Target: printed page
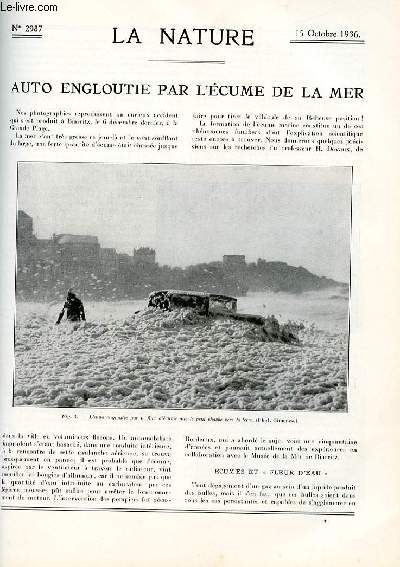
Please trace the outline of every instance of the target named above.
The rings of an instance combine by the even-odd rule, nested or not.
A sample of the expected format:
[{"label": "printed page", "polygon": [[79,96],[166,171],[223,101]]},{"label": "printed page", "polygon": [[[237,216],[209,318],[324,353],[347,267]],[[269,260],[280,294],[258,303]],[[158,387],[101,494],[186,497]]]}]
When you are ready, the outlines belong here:
[{"label": "printed page", "polygon": [[1,94],[1,249],[1,400],[2,470],[1,555],[4,565],[300,565],[395,565],[398,559],[397,414],[397,293],[398,240],[397,159],[399,118],[396,83],[398,5],[393,2],[250,2],[243,6],[207,2],[115,3],[70,1],[49,3],[1,2],[2,81]]}]

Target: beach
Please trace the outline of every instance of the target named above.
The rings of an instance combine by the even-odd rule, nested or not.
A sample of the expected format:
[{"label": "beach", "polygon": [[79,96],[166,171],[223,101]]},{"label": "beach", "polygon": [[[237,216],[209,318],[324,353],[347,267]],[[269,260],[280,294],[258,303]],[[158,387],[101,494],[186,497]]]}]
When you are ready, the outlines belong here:
[{"label": "beach", "polygon": [[60,306],[55,303],[18,303],[16,329],[16,370],[14,394],[15,405],[28,405],[48,407],[80,407],[278,410],[347,411],[347,303],[340,295],[324,291],[307,295],[271,294],[256,293],[239,299],[239,311],[266,314],[273,312],[281,322],[296,321],[299,344],[284,344],[277,342],[264,342],[260,327],[244,321],[236,321],[222,317],[209,318],[184,309],[168,312],[146,307],[146,301],[113,302],[93,302],[86,305],[88,321],[74,324],[65,322],[58,326],[54,325]]}]

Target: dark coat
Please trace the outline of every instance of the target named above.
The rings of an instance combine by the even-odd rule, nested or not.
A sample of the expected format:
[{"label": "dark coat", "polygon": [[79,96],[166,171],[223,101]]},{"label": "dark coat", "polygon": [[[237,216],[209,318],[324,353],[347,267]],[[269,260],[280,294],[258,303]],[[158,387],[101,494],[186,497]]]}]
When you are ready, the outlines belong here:
[{"label": "dark coat", "polygon": [[63,317],[66,309],[67,315],[67,320],[72,321],[78,321],[82,320],[85,321],[85,315],[84,308],[83,304],[80,299],[75,296],[68,296],[63,308],[60,313],[56,324],[60,323]]}]

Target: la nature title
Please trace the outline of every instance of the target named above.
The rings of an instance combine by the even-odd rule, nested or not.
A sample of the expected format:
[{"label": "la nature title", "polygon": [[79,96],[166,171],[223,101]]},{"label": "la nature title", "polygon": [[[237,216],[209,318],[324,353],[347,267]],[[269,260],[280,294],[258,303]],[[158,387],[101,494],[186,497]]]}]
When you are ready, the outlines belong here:
[{"label": "la nature title", "polygon": [[[197,28],[176,30],[176,28],[160,28],[160,44],[187,45],[203,45],[208,43],[210,45],[223,45],[228,46],[232,45],[241,46],[254,46],[253,29],[239,29],[241,30],[226,28]],[[128,34],[122,34],[118,27],[114,27],[112,44],[120,44],[124,43],[129,44],[135,43],[139,44],[143,43],[136,28],[131,28]]]}]

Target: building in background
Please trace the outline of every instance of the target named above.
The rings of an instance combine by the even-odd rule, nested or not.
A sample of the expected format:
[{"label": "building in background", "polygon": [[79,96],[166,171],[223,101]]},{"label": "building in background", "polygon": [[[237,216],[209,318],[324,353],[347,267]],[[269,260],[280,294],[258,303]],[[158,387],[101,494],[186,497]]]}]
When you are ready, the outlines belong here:
[{"label": "building in background", "polygon": [[135,267],[140,267],[145,268],[150,266],[154,266],[156,263],[156,252],[153,248],[147,247],[141,247],[134,250],[133,257],[133,263]]},{"label": "building in background", "polygon": [[115,248],[100,248],[100,262],[102,267],[102,271],[106,274],[111,274],[117,271],[118,267],[118,258],[117,253]]},{"label": "building in background", "polygon": [[33,231],[33,218],[24,211],[19,209],[17,220],[17,233],[18,243],[22,245],[25,244],[32,243],[35,238]]},{"label": "building in background", "polygon": [[242,271],[246,269],[246,264],[245,255],[223,255],[223,266],[226,270],[231,271]]},{"label": "building in background", "polygon": [[66,269],[88,269],[98,267],[100,264],[100,245],[97,236],[85,235],[62,234],[53,236],[54,242],[59,251],[59,257],[62,264]]}]

